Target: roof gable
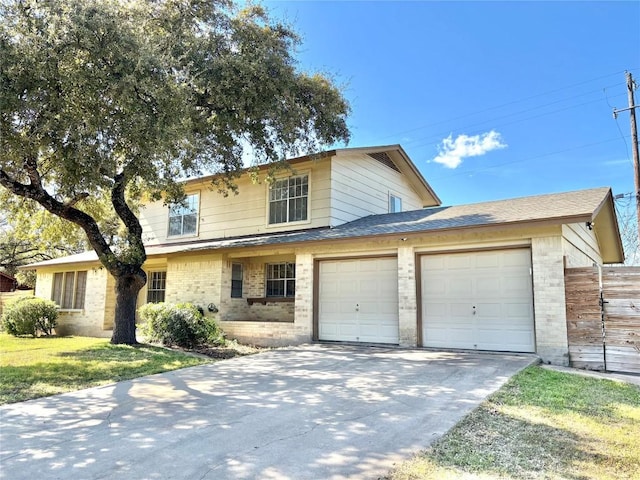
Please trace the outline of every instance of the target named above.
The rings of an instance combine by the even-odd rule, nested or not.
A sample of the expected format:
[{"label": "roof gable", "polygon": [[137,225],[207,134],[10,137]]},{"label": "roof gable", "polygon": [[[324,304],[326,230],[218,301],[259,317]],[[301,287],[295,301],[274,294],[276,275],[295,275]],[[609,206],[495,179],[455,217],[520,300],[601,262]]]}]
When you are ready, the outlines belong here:
[{"label": "roof gable", "polygon": [[[306,155],[286,160],[285,163],[292,166],[311,160],[315,162],[322,161],[329,161],[333,156],[352,153],[362,153],[402,174],[421,199],[423,207],[440,205],[441,201],[404,150],[399,144],[382,146],[366,147],[356,147],[336,149]],[[209,176],[194,178],[186,180],[186,185],[209,183],[220,175],[209,175]],[[256,167],[259,171],[266,171],[273,166],[267,164]],[[248,173],[251,169],[247,169],[242,173]]]}]

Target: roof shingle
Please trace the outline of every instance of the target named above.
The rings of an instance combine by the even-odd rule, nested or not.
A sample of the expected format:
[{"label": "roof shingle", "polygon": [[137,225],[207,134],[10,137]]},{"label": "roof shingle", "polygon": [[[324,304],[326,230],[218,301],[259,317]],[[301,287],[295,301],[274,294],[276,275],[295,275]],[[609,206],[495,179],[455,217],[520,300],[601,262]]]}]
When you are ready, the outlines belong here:
[{"label": "roof shingle", "polygon": [[[230,238],[167,244],[147,247],[147,256],[160,255],[188,251],[211,250],[320,241],[423,232],[443,231],[455,229],[538,222],[571,223],[582,221],[591,221],[602,205],[610,191],[609,187],[586,190],[526,197],[448,207],[434,207],[399,213],[372,215],[332,228],[319,228],[306,230]],[[94,252],[85,252],[80,254],[33,264],[29,267],[93,261],[98,261]]]}]

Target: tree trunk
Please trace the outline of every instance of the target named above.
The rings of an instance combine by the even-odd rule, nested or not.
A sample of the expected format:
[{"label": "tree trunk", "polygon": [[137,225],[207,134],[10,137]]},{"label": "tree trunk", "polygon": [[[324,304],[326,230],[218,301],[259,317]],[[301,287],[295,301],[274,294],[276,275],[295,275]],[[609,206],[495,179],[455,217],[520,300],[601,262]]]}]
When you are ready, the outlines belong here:
[{"label": "tree trunk", "polygon": [[138,267],[134,271],[122,274],[114,275],[116,284],[115,288],[116,296],[115,316],[113,333],[111,339],[111,344],[124,344],[133,345],[137,344],[136,335],[136,310],[138,294],[146,282],[146,275],[144,271]]}]

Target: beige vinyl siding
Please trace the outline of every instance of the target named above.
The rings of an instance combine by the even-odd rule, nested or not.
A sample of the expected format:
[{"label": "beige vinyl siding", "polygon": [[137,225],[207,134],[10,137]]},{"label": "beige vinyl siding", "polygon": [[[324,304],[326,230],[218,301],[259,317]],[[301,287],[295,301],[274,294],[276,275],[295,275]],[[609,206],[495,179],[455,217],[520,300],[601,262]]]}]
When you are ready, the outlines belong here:
[{"label": "beige vinyl siding", "polygon": [[273,225],[268,225],[268,186],[262,174],[260,183],[254,184],[246,174],[238,180],[238,195],[230,193],[226,198],[215,189],[211,190],[209,183],[189,184],[186,189],[186,193],[200,192],[199,228],[197,236],[167,237],[168,221],[168,207],[161,201],[151,203],[142,208],[140,218],[144,233],[143,237],[147,245],[155,245],[169,242],[214,239],[325,226],[329,226],[331,185],[330,176],[330,160],[304,162],[296,165],[292,172],[283,170],[276,176],[309,175],[309,200],[310,208],[308,221]]},{"label": "beige vinyl siding", "polygon": [[574,224],[567,224],[562,226],[563,244],[563,248],[566,261],[566,267],[581,267],[594,265],[592,263],[602,264],[602,259],[598,247],[595,230],[589,230],[585,223],[578,223]]},{"label": "beige vinyl siding", "polygon": [[334,226],[373,214],[389,213],[389,194],[402,198],[402,211],[421,209],[422,205],[419,197],[402,174],[363,154],[340,154],[332,158],[331,177],[332,198],[331,207],[331,225]]}]

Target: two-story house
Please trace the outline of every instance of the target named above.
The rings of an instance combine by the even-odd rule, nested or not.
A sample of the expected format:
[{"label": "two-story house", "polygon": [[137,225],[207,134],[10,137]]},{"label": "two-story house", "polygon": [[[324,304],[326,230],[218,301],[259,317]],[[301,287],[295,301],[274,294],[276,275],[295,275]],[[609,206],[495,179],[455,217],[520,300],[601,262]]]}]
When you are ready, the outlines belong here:
[{"label": "two-story house", "polygon": [[[400,145],[341,149],[290,160],[291,170],[282,170],[273,183],[253,182],[248,173],[238,180],[239,194],[224,197],[211,187],[211,177],[186,181],[187,204],[166,207],[161,201],[145,205],[140,213],[148,259],[144,266],[149,278],[138,302],[194,302],[218,321],[228,337],[255,344],[280,345],[317,341],[356,342],[395,345],[538,353],[545,361],[566,365],[568,358],[564,282],[564,267],[622,262],[623,255],[611,190],[604,188],[442,208],[439,199]],[[114,282],[90,252],[32,265],[38,271],[36,295],[54,299],[61,307],[59,333],[107,335],[113,324]]]}]

